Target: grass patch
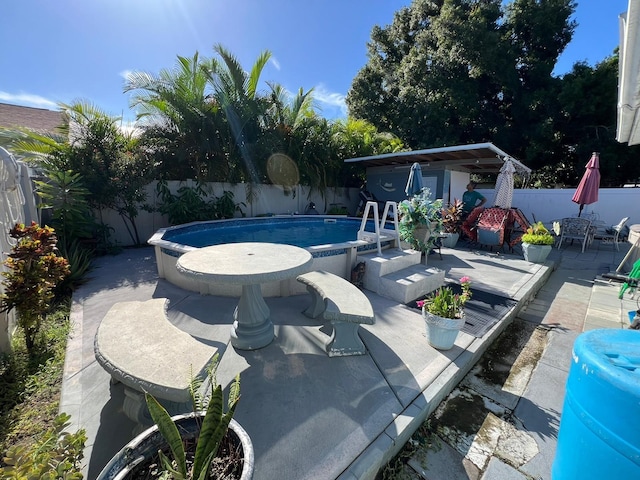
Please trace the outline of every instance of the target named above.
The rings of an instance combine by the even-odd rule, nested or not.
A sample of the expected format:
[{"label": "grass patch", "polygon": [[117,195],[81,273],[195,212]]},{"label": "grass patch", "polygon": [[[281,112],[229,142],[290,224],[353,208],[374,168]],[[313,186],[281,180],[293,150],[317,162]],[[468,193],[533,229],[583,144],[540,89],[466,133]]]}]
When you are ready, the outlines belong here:
[{"label": "grass patch", "polygon": [[55,420],[58,413],[67,338],[70,328],[69,316],[70,310],[70,298],[63,302],[58,304],[46,318],[41,328],[32,356],[27,352],[24,336],[19,328],[13,339],[13,352],[0,358],[0,452],[6,452],[9,447],[17,445],[32,445],[37,442],[43,431],[55,428]]}]

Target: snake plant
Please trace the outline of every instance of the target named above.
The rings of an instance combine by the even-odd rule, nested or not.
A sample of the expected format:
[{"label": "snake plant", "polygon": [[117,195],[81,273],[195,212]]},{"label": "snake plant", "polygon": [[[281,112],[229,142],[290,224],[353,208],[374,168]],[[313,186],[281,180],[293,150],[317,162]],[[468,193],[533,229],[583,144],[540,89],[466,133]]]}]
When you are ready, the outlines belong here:
[{"label": "snake plant", "polygon": [[190,469],[187,468],[187,457],[182,439],[178,430],[166,409],[151,394],[145,393],[146,401],[149,411],[161,434],[169,446],[173,457],[173,462],[160,451],[161,466],[171,478],[182,480],[204,480],[208,478],[208,471],[212,461],[215,457],[219,446],[227,431],[239,399],[240,381],[239,373],[231,384],[227,405],[227,412],[223,408],[223,394],[221,386],[217,384],[214,373],[217,366],[217,357],[216,353],[208,370],[208,378],[211,388],[210,394],[203,396],[198,395],[200,382],[192,377],[191,384],[191,393],[194,409],[194,413],[206,409],[197,441],[194,461]]}]

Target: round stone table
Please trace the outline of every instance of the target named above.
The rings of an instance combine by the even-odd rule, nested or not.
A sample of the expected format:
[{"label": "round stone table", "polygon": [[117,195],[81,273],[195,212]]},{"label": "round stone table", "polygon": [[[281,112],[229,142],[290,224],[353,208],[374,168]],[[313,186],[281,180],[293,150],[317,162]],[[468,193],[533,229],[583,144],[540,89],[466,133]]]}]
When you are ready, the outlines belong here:
[{"label": "round stone table", "polygon": [[290,245],[252,242],[253,243],[232,243],[205,247],[185,253],[178,260],[176,266],[178,272],[192,279],[213,284],[222,283],[242,286],[242,293],[234,313],[234,320],[231,332],[231,342],[234,347],[245,350],[254,350],[268,345],[274,339],[274,328],[270,318],[270,311],[263,298],[261,288],[262,283],[287,279],[309,271],[313,260],[311,255],[307,250]]}]

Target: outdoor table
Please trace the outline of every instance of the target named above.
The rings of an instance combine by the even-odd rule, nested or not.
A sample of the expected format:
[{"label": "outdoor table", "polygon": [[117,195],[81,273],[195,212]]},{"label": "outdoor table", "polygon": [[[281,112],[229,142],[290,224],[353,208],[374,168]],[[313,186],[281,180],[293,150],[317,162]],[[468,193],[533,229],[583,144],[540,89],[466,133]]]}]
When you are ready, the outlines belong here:
[{"label": "outdoor table", "polygon": [[242,292],[233,316],[233,325],[231,331],[231,344],[238,349],[251,350],[261,348],[269,344],[274,339],[274,328],[270,316],[270,311],[264,300],[261,289],[261,284],[273,281],[283,280],[294,277],[309,270],[313,260],[311,255],[307,250],[290,245],[252,242],[253,243],[234,243],[210,246],[187,252],[178,259],[176,266],[178,272],[192,279],[212,284],[219,283],[242,286]]}]

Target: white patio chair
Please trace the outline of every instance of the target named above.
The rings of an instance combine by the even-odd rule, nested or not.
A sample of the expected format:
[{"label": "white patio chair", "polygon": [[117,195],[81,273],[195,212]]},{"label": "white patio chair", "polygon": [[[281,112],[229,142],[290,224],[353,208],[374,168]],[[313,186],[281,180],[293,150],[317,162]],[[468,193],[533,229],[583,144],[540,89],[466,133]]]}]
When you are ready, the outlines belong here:
[{"label": "white patio chair", "polygon": [[619,236],[621,231],[630,217],[624,217],[617,225],[613,226],[609,229],[607,229],[605,233],[601,235],[601,241],[609,241],[613,242],[615,246],[617,251],[619,251]]},{"label": "white patio chair", "polygon": [[582,253],[589,244],[592,239],[591,221],[585,218],[577,217],[578,218],[571,217],[573,218],[566,218],[562,219],[560,238],[558,244],[558,250],[565,240],[579,240],[582,244]]}]

